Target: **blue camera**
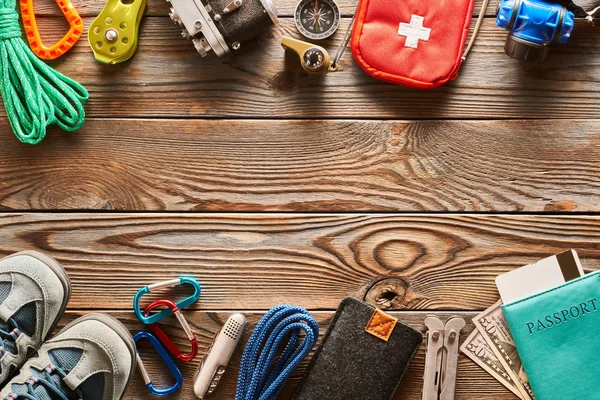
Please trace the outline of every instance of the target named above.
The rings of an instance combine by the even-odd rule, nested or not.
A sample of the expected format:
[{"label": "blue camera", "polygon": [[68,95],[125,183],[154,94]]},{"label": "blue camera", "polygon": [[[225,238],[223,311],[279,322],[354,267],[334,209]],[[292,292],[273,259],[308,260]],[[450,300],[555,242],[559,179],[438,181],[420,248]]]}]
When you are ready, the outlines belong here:
[{"label": "blue camera", "polygon": [[506,54],[518,60],[541,63],[545,60],[550,50],[550,46],[557,43],[566,44],[573,30],[574,24],[574,14],[563,5],[541,0],[501,0],[498,9],[496,22],[498,26],[507,29],[509,33],[505,45]]}]

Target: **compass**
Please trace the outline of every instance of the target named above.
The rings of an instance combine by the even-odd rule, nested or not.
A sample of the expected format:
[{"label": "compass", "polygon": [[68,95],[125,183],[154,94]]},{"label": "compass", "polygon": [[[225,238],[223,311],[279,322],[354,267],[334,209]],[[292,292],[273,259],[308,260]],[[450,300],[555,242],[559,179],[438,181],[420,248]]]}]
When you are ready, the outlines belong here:
[{"label": "compass", "polygon": [[307,70],[311,72],[314,72],[322,70],[326,63],[326,58],[325,54],[319,47],[314,47],[307,50],[302,57],[302,60]]},{"label": "compass", "polygon": [[315,40],[320,40],[330,37],[338,29],[340,22],[340,12],[335,0],[301,0],[296,8],[295,15],[295,22],[297,27],[301,34],[310,39]]}]

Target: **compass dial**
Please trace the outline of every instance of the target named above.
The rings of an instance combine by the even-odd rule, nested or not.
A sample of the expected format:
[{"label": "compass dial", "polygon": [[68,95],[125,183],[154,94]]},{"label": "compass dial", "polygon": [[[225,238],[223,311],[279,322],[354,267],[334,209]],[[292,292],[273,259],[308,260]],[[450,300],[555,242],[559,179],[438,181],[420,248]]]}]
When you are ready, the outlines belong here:
[{"label": "compass dial", "polygon": [[295,22],[297,27],[301,34],[310,39],[317,40],[324,39],[331,36],[338,28],[340,23],[340,12],[335,0],[301,0],[296,9],[295,16]]},{"label": "compass dial", "polygon": [[317,48],[310,48],[304,53],[303,57],[303,61],[306,67],[311,71],[317,71],[324,67],[325,61],[325,56],[321,50]]}]

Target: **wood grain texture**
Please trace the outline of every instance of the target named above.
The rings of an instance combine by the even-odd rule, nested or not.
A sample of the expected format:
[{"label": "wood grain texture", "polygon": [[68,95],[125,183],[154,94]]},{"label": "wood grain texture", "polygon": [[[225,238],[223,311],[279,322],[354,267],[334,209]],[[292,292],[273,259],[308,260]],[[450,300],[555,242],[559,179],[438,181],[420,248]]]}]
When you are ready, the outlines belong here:
[{"label": "wood grain texture", "polygon": [[[569,45],[553,49],[548,61],[540,67],[524,64],[505,56],[503,47],[507,33],[495,25],[493,19],[486,19],[477,42],[458,79],[438,89],[427,91],[406,88],[382,82],[368,76],[352,60],[350,51],[341,60],[339,72],[320,77],[310,76],[302,72],[297,57],[285,53],[280,45],[281,35],[298,36],[291,18],[282,18],[281,24],[255,42],[247,44],[238,56],[221,59],[213,57],[201,58],[190,43],[181,37],[179,29],[165,16],[144,19],[138,52],[129,62],[116,66],[108,66],[95,62],[85,39],[81,40],[68,56],[52,64],[61,71],[83,83],[90,91],[91,98],[87,106],[88,115],[98,117],[270,118],[287,119],[331,118],[392,119],[460,119],[579,118],[592,118],[600,116],[597,105],[600,100],[600,71],[596,66],[596,56],[600,51],[597,29],[579,20]],[[65,30],[58,18],[46,18],[56,36]],[[334,52],[344,33],[338,33],[334,39],[326,41],[322,44]],[[339,31],[343,32],[349,21],[345,19]],[[88,26],[91,18],[84,20]]]},{"label": "wood grain texture", "polygon": [[[73,295],[63,324],[89,311],[105,311],[120,319],[133,332],[143,328],[131,313],[133,294],[144,285],[184,275],[198,277],[204,289],[200,301],[185,312],[205,352],[230,311],[244,311],[253,327],[266,309],[280,303],[298,304],[312,310],[324,333],[337,305],[345,296],[356,296],[393,311],[402,320],[424,331],[423,319],[433,311],[445,317],[458,314],[468,320],[498,299],[494,278],[501,273],[570,248],[576,248],[587,270],[600,269],[600,216],[560,215],[373,214],[378,211],[529,212],[599,212],[600,73],[596,65],[600,47],[597,29],[579,20],[569,45],[555,48],[544,66],[523,65],[503,54],[506,32],[495,26],[493,16],[498,0],[492,0],[478,40],[457,81],[432,91],[413,90],[373,80],[355,65],[349,52],[342,58],[340,72],[322,77],[309,76],[301,71],[295,57],[285,54],[279,45],[282,35],[298,36],[291,17],[297,0],[276,0],[282,23],[253,43],[247,43],[236,57],[201,59],[167,16],[168,4],[161,0],[148,2],[138,53],[131,61],[111,68],[94,61],[85,36],[67,56],[51,65],[86,85],[92,96],[87,106],[88,120],[82,132],[67,135],[54,129],[42,145],[33,148],[19,144],[11,133],[2,108],[0,118],[0,210],[11,212],[0,214],[0,256],[31,248],[46,252],[66,267],[73,284]],[[516,398],[474,363],[461,354],[456,399],[504,400]],[[44,38],[61,38],[66,28],[53,0],[35,0]],[[422,347],[395,398],[420,400],[425,352]],[[242,350],[238,351],[213,400],[232,399]],[[321,43],[333,53],[341,41],[358,0],[338,0],[345,18],[335,38]],[[88,26],[104,5],[106,0],[73,0]],[[182,366],[186,384],[176,399],[194,400],[191,385],[197,362]],[[151,376],[157,384],[165,383],[165,368],[143,348]],[[151,399],[137,373],[125,399]],[[290,382],[280,399],[289,400],[306,362]],[[182,331],[176,325],[165,330],[185,347]],[[170,211],[166,213],[117,213],[113,211]],[[313,212],[317,214],[276,214],[268,212]],[[61,212],[97,209],[98,213]],[[469,322],[462,339],[474,328]],[[589,9],[595,2],[585,0],[582,4]],[[186,295],[181,289],[169,295]]]},{"label": "wood grain texture", "polygon": [[[483,400],[507,400],[518,399],[467,357],[461,354],[459,360],[459,370],[456,395],[457,400],[470,400],[475,398]],[[185,316],[199,339],[200,355],[195,363],[178,363],[184,376],[184,385],[178,393],[170,397],[174,399],[196,400],[192,388],[193,377],[201,357],[207,350],[213,336],[226,321],[228,313],[208,313],[196,311],[197,312],[186,312]],[[410,367],[394,399],[413,400],[421,399],[422,379],[424,368],[425,348],[422,346]],[[239,347],[216,392],[210,399],[217,400],[229,400],[234,397],[240,360],[243,347]],[[169,384],[168,373],[157,358],[153,357],[152,350],[142,345],[142,354],[154,384]],[[137,372],[124,399],[151,399]],[[405,312],[403,313],[394,313],[400,320],[425,332],[423,321],[428,313]],[[120,319],[133,333],[143,328],[131,313],[121,312],[111,312],[112,315]],[[304,362],[294,375],[278,399],[283,400],[289,399],[308,362]],[[463,341],[473,328],[470,320],[476,313],[436,313],[443,319],[459,314],[469,322],[461,335]],[[324,334],[333,315],[333,312],[312,312],[321,327],[321,335]],[[176,327],[165,327],[165,331],[184,349],[186,342],[181,330]],[[245,312],[250,327],[241,346],[243,346],[262,314]],[[80,311],[68,311],[64,323],[82,315]]]},{"label": "wood grain texture", "polygon": [[13,136],[7,123],[0,120],[0,208],[7,210],[75,209],[173,211],[365,211],[382,210],[417,211],[598,211],[600,202],[600,121],[425,121],[409,123],[396,121],[302,121],[90,120],[78,134],[68,134],[53,130],[43,144],[34,148],[20,144]]},{"label": "wood grain texture", "polygon": [[[89,17],[98,15],[106,3],[106,0],[72,0],[81,16]],[[60,15],[60,11],[56,6],[53,0],[38,0],[38,4],[36,4],[36,14],[42,16],[56,16]],[[148,1],[146,11],[146,16],[164,16],[168,15],[169,9],[169,5],[167,1]],[[296,6],[299,0],[274,0],[273,2],[277,8],[280,17],[289,17],[293,15]],[[352,16],[357,6],[358,0],[336,0],[343,16]],[[486,16],[494,16],[499,0],[491,0],[486,12]],[[598,4],[593,0],[581,0],[576,3],[587,9],[592,9]],[[482,0],[476,0],[474,13],[478,15],[481,5]]]},{"label": "wood grain texture", "polygon": [[[187,275],[194,276],[203,284],[203,293],[196,307],[205,310],[265,310],[285,301],[313,310],[333,310],[344,297],[352,295],[363,297],[375,283],[388,278],[401,279],[406,289],[392,305],[396,310],[482,310],[499,299],[494,280],[499,274],[571,248],[577,248],[585,269],[600,268],[600,218],[577,216],[553,217],[544,216],[456,215],[352,215],[334,214],[328,215],[146,214],[37,214],[5,214],[0,216],[0,254],[5,255],[26,249],[37,249],[54,257],[66,268],[73,283],[71,307],[89,309],[131,310],[134,293],[144,285]],[[393,294],[381,290],[380,298],[391,299]]]}]

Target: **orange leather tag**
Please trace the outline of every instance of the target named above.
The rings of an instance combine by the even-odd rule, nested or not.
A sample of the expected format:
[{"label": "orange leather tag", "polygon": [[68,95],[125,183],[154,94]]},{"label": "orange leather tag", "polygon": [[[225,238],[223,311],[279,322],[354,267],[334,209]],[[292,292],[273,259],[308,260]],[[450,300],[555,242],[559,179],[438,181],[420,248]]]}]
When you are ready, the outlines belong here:
[{"label": "orange leather tag", "polygon": [[395,318],[378,309],[375,309],[369,322],[365,330],[369,333],[383,340],[388,341],[395,327],[398,320]]}]

